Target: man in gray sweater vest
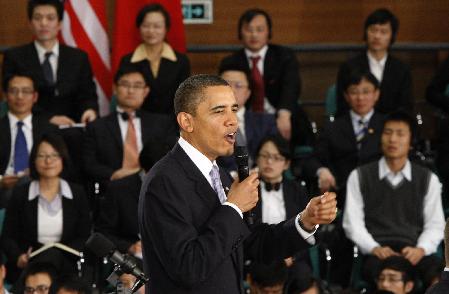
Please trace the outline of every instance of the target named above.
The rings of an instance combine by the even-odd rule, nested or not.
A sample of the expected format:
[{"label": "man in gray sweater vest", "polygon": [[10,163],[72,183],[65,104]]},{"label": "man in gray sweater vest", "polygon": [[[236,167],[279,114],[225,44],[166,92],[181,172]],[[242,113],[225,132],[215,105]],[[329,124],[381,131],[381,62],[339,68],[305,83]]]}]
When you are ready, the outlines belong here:
[{"label": "man in gray sweater vest", "polygon": [[357,245],[363,254],[367,255],[363,270],[364,276],[369,282],[373,283],[382,260],[391,256],[400,255],[406,258],[415,266],[425,286],[430,285],[439,274],[443,265],[442,260],[431,254],[436,252],[438,246],[442,240],[445,225],[441,197],[441,185],[436,175],[426,168],[410,162],[408,156],[413,141],[415,126],[413,118],[402,112],[389,114],[385,122],[381,137],[381,144],[383,156],[380,160],[360,167],[352,171],[348,179],[346,201],[343,223],[343,227],[347,236]]}]

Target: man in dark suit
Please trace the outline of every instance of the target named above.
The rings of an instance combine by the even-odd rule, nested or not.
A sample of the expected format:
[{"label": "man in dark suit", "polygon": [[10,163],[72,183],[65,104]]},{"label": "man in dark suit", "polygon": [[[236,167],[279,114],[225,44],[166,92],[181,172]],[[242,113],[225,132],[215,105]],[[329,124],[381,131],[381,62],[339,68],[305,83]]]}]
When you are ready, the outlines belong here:
[{"label": "man in dark suit", "polygon": [[58,125],[71,125],[79,121],[83,123],[95,120],[98,108],[96,91],[91,69],[87,54],[81,50],[63,45],[58,42],[58,34],[61,28],[64,8],[61,0],[34,0],[28,2],[28,15],[31,28],[34,34],[34,42],[7,50],[4,56],[2,72],[3,80],[14,74],[29,73],[34,77],[39,95],[39,100],[36,108],[50,117],[51,123]]},{"label": "man in dark suit", "polygon": [[9,198],[11,190],[19,181],[23,182],[28,180],[28,157],[34,142],[44,133],[52,131],[56,131],[56,127],[52,126],[47,119],[32,113],[32,109],[38,98],[38,94],[35,89],[33,80],[31,76],[25,74],[21,75],[13,75],[5,80],[5,97],[9,109],[7,115],[0,120],[0,203],[0,207],[4,207]]},{"label": "man in dark suit", "polygon": [[292,122],[292,118],[295,114],[300,93],[300,87],[299,66],[294,52],[285,47],[268,43],[271,38],[272,32],[272,24],[271,19],[266,11],[259,9],[251,9],[244,12],[239,20],[238,29],[238,35],[243,44],[244,48],[223,59],[219,68],[225,67],[231,64],[243,66],[251,75],[253,86],[253,95],[251,103],[252,110],[258,112],[265,112],[276,114],[277,118],[277,126],[282,136],[289,140],[292,136],[292,131],[295,131]]},{"label": "man in dark suit", "polygon": [[176,135],[175,125],[170,117],[163,114],[149,113],[139,109],[150,90],[146,79],[138,67],[130,65],[126,67],[122,67],[117,73],[114,81],[114,88],[117,98],[117,109],[109,115],[87,125],[84,146],[84,169],[91,180],[107,183],[111,180],[116,180],[135,173],[139,171],[138,155],[146,141],[165,137],[169,135]]},{"label": "man in dark suit", "polygon": [[444,294],[449,293],[449,219],[448,219],[445,226],[444,233],[445,262],[445,266],[444,270],[441,275],[440,280],[439,282],[432,286],[427,290],[426,294]]},{"label": "man in dark suit", "polygon": [[337,77],[337,115],[345,114],[349,107],[344,95],[346,81],[349,77],[351,71],[358,69],[362,71],[370,71],[380,83],[380,95],[379,100],[376,106],[376,110],[380,112],[387,113],[400,109],[411,111],[413,107],[412,86],[411,73],[409,67],[396,58],[392,56],[389,52],[390,47],[395,41],[399,24],[398,20],[388,9],[378,9],[369,15],[365,22],[364,31],[364,39],[367,45],[366,51],[349,60],[341,65]]},{"label": "man in dark suit", "polygon": [[222,293],[233,294],[242,293],[243,244],[245,240],[245,255],[259,261],[269,263],[274,260],[290,256],[297,251],[308,247],[307,239],[313,244],[312,236],[317,224],[330,222],[335,218],[336,210],[335,194],[331,193],[311,199],[305,210],[295,217],[276,226],[262,224],[249,228],[243,219],[243,214],[255,206],[258,199],[258,183],[257,174],[253,174],[241,182],[236,181],[231,185],[231,178],[220,171],[216,163],[217,156],[232,155],[238,125],[236,114],[238,106],[232,91],[228,84],[219,77],[207,75],[197,75],[189,78],[181,84],[175,95],[175,111],[181,131],[181,137],[171,152],[156,164],[145,177],[139,201],[139,226],[142,238],[144,270],[152,280],[146,293]]}]

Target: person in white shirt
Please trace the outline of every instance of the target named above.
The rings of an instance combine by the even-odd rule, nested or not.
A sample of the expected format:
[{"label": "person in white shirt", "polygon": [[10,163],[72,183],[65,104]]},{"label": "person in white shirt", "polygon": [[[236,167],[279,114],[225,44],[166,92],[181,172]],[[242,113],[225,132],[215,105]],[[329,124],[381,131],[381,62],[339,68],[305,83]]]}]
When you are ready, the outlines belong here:
[{"label": "person in white shirt", "polygon": [[348,238],[355,243],[363,254],[367,255],[363,272],[366,279],[372,283],[381,261],[391,256],[402,256],[409,260],[416,267],[426,287],[430,285],[433,279],[428,273],[433,272],[438,275],[441,270],[442,260],[433,255],[443,238],[444,222],[441,194],[441,185],[436,175],[426,168],[410,161],[408,157],[415,133],[414,119],[402,111],[390,114],[386,119],[381,138],[381,145],[383,156],[380,160],[360,167],[351,172],[347,184],[346,206],[344,210],[343,227]]}]

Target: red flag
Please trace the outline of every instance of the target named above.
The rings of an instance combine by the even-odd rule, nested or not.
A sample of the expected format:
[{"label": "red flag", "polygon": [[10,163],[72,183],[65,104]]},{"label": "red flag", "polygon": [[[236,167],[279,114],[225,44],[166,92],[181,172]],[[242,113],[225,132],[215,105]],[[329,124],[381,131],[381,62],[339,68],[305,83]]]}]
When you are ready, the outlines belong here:
[{"label": "red flag", "polygon": [[145,5],[153,3],[160,3],[167,10],[170,15],[171,26],[167,36],[167,40],[174,49],[181,52],[185,52],[186,47],[184,27],[181,6],[181,0],[162,0],[158,1],[152,0],[135,0],[131,1],[127,0],[116,0],[115,11],[115,17],[112,48],[112,69],[116,70],[122,57],[127,54],[133,51],[141,41],[138,28],[136,26],[135,21],[138,11]]},{"label": "red flag", "polygon": [[109,111],[109,100],[112,94],[112,78],[110,62],[109,43],[107,34],[105,0],[67,0],[65,3],[65,14],[62,29],[62,40],[68,45],[82,49],[87,52],[92,68],[96,85],[99,102],[100,111],[100,115],[106,115]]}]

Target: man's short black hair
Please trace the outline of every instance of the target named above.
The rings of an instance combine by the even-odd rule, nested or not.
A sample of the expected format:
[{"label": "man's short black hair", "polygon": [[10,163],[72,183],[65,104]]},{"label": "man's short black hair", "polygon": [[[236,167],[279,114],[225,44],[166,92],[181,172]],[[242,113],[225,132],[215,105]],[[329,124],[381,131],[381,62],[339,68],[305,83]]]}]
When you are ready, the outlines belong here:
[{"label": "man's short black hair", "polygon": [[280,260],[269,264],[261,264],[263,263],[252,262],[250,268],[250,272],[251,279],[257,286],[262,287],[270,287],[283,284],[286,282],[288,275],[288,270],[284,260]]},{"label": "man's short black hair", "polygon": [[394,112],[388,114],[385,119],[382,131],[383,132],[387,123],[390,122],[402,122],[408,125],[411,135],[410,141],[410,145],[413,146],[415,143],[417,139],[417,125],[416,121],[413,116],[406,112],[401,110]]},{"label": "man's short black hair", "polygon": [[27,12],[29,20],[31,20],[34,12],[34,9],[38,6],[48,5],[53,6],[56,10],[58,17],[59,21],[62,21],[64,12],[64,6],[63,1],[59,0],[30,0],[28,1]]},{"label": "man's short black hair", "polygon": [[268,142],[272,142],[276,147],[281,155],[287,159],[285,160],[290,160],[291,158],[291,151],[289,143],[282,136],[278,135],[269,135],[262,139],[262,140],[259,145],[258,145],[256,154],[258,155],[263,146]]},{"label": "man's short black hair", "polygon": [[185,112],[195,116],[198,105],[205,99],[204,93],[205,89],[209,87],[222,86],[229,86],[229,84],[219,76],[206,74],[201,74],[199,75],[195,75],[188,78],[183,82],[179,86],[175,94],[174,103],[174,107],[175,115],[181,112]]},{"label": "man's short black hair", "polygon": [[392,31],[392,36],[390,44],[390,46],[395,42],[397,33],[399,26],[399,21],[395,15],[389,10],[385,8],[381,8],[376,10],[369,15],[365,21],[364,28],[364,39],[366,42],[367,38],[367,30],[369,26],[377,24],[385,24],[390,23]]},{"label": "man's short black hair", "polygon": [[243,25],[250,23],[253,19],[255,17],[259,15],[261,15],[265,17],[267,24],[269,32],[268,38],[271,39],[272,37],[272,21],[270,15],[264,10],[256,8],[252,9],[250,9],[245,11],[240,17],[238,23],[238,37],[240,41],[242,38],[242,31]]},{"label": "man's short black hair", "polygon": [[9,84],[11,80],[17,77],[24,77],[29,79],[32,83],[33,89],[36,90],[35,84],[36,86],[35,80],[32,74],[23,72],[25,73],[16,73],[10,74],[4,77],[3,82],[3,88],[4,92],[7,92],[9,87]]},{"label": "man's short black hair", "polygon": [[90,294],[91,292],[90,288],[85,280],[75,275],[65,275],[58,277],[52,284],[49,293],[52,294],[57,294],[59,290],[63,289],[67,291],[74,292],[78,294]]},{"label": "man's short black hair", "polygon": [[28,265],[25,269],[23,275],[24,278],[23,281],[25,283],[27,278],[30,276],[38,274],[47,274],[50,278],[52,282],[53,284],[53,282],[57,276],[57,272],[55,267],[51,264],[46,262],[32,262],[28,264]]},{"label": "man's short black hair", "polygon": [[250,90],[252,89],[251,74],[248,69],[244,65],[236,63],[223,63],[225,64],[220,64],[219,70],[218,72],[220,76],[225,72],[228,71],[236,71],[244,73],[245,76],[248,83],[248,86]]},{"label": "man's short black hair", "polygon": [[133,64],[128,64],[120,67],[117,71],[114,77],[114,83],[117,84],[122,77],[129,74],[136,73],[140,74],[142,77],[147,87],[148,85],[149,87],[149,82],[148,78],[140,67],[140,66]]},{"label": "man's short black hair", "polygon": [[401,256],[392,256],[382,261],[379,271],[377,275],[379,277],[382,271],[386,269],[397,271],[402,273],[404,283],[415,280],[415,271],[413,265],[405,258]]},{"label": "man's short black hair", "polygon": [[344,78],[343,83],[343,89],[346,93],[350,86],[357,85],[364,79],[370,83],[376,88],[374,89],[379,89],[380,85],[379,82],[375,76],[369,71],[364,71],[360,69],[356,68],[350,71],[349,75]]},{"label": "man's short black hair", "polygon": [[158,3],[154,3],[145,6],[139,11],[136,17],[136,24],[137,28],[140,28],[145,18],[145,17],[148,13],[157,12],[162,14],[164,18],[165,25],[167,32],[170,28],[171,23],[170,18],[170,16],[166,9],[160,4]]}]

